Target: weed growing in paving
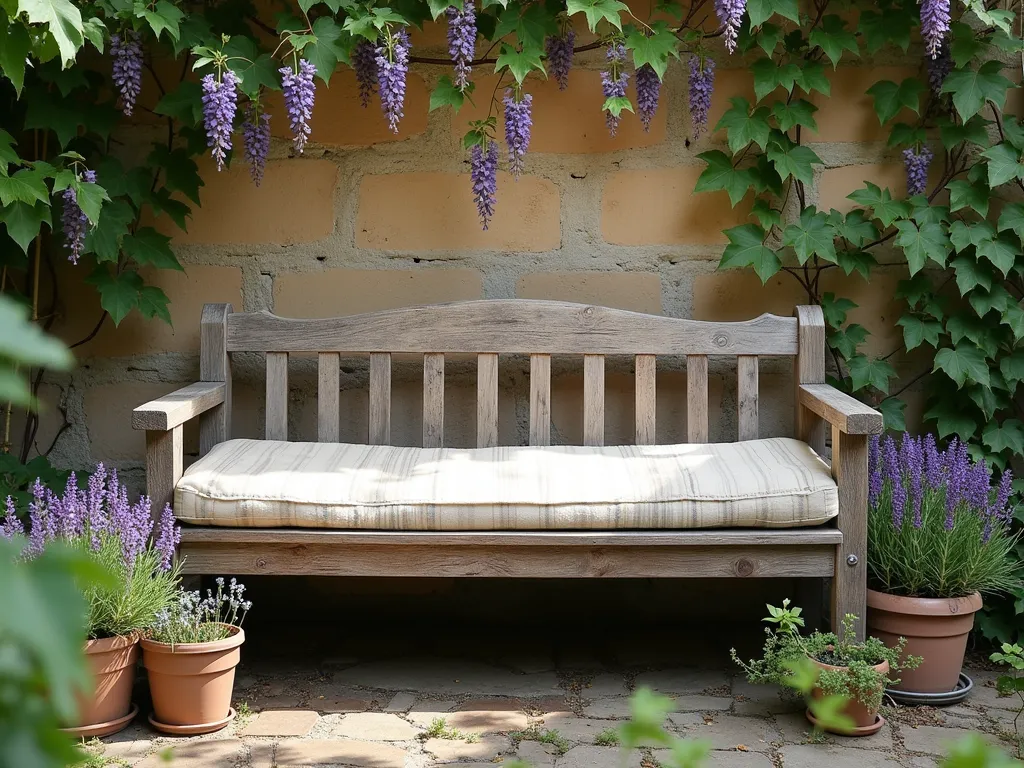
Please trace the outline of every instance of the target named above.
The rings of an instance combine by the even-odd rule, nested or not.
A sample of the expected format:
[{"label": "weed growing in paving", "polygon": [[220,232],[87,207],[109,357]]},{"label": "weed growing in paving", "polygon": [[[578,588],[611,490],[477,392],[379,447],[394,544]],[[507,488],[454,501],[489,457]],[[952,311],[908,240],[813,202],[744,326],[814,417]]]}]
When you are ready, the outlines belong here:
[{"label": "weed growing in paving", "polygon": [[463,740],[469,743],[475,743],[479,741],[480,737],[478,733],[465,733],[456,728],[449,726],[444,717],[438,717],[433,719],[430,725],[421,737],[425,739],[436,738],[451,740]]},{"label": "weed growing in paving", "polygon": [[620,742],[620,738],[616,729],[611,728],[607,728],[597,735],[594,742],[598,746],[617,746]]},{"label": "weed growing in paving", "polygon": [[515,744],[517,744],[522,741],[534,741],[551,745],[555,747],[559,755],[563,755],[569,750],[571,746],[570,742],[555,729],[550,729],[542,730],[534,726],[525,730],[516,731],[509,734]]}]

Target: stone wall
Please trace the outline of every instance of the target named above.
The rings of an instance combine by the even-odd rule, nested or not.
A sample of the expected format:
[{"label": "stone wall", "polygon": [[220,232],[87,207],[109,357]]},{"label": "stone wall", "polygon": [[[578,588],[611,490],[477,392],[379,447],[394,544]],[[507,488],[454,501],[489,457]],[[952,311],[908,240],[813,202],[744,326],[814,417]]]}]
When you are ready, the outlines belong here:
[{"label": "stone wall", "polygon": [[[762,287],[753,272],[716,270],[725,239],[720,230],[745,219],[746,206],[732,210],[724,193],[694,195],[693,186],[703,166],[696,154],[724,142],[721,133],[692,139],[686,96],[685,62],[670,65],[660,108],[648,134],[626,113],[617,138],[609,138],[600,107],[600,50],[580,57],[564,94],[550,81],[528,83],[535,100],[534,134],[525,177],[517,182],[501,173],[495,219],[485,233],[476,219],[461,140],[468,121],[481,116],[494,76],[478,78],[478,103],[454,117],[449,109],[428,113],[428,93],[445,68],[414,66],[400,135],[388,133],[376,102],[362,110],[352,73],[338,73],[328,90],[319,83],[311,143],[303,157],[292,157],[280,104],[275,107],[273,147],[262,188],[254,188],[241,164],[220,174],[204,164],[203,206],[173,242],[186,271],[149,276],[170,295],[173,327],[131,316],[116,329],[108,322],[92,340],[76,349],[81,363],[74,373],[42,387],[47,409],[37,443],[44,450],[61,428],[60,405],[69,419],[52,456],[58,464],[82,467],[101,460],[123,469],[137,483],[141,478],[144,438],[130,429],[131,408],[198,378],[198,320],[203,302],[231,302],[237,310],[269,310],[292,317],[325,317],[414,304],[478,298],[542,298],[586,302],[674,316],[721,320],[746,319],[766,311],[787,315],[803,300],[799,284],[783,274]],[[825,162],[808,197],[820,207],[850,208],[846,195],[869,178],[900,193],[904,181],[897,155],[887,147],[865,90],[880,78],[899,80],[916,70],[904,61],[880,60],[831,72],[832,98],[816,97],[820,134],[805,136]],[[893,290],[903,268],[882,266],[870,283],[829,270],[826,287],[859,303],[850,318],[872,330],[870,350],[888,352],[901,345]],[[234,435],[258,436],[263,432],[263,360],[241,354],[236,361]],[[553,384],[554,440],[580,440],[582,403],[579,361],[556,363]],[[82,273],[60,267],[58,333],[69,342],[82,338],[100,317],[94,294],[76,289]],[[475,372],[468,362],[449,365],[447,430],[452,445],[473,444]],[[762,435],[789,434],[792,418],[790,367],[766,362],[762,367]],[[396,442],[417,445],[420,433],[421,368],[411,362],[397,365],[393,424]],[[685,433],[685,371],[679,362],[659,363],[658,441],[680,439]],[[523,361],[509,360],[502,368],[500,440],[524,441],[529,414]],[[315,437],[315,362],[305,357],[293,361],[289,424],[292,440]],[[634,426],[629,360],[609,364],[608,442],[628,441]],[[735,427],[735,372],[722,360],[711,367],[711,435],[716,440],[734,439]],[[366,438],[365,365],[353,360],[343,371],[342,439],[360,441]],[[750,76],[741,58],[720,58],[711,122],[714,126],[732,95],[752,95]],[[166,129],[145,121],[122,134],[127,152],[144,152]],[[443,51],[443,28],[431,27],[413,39],[418,52]],[[196,451],[195,429],[187,434],[187,450]]]}]

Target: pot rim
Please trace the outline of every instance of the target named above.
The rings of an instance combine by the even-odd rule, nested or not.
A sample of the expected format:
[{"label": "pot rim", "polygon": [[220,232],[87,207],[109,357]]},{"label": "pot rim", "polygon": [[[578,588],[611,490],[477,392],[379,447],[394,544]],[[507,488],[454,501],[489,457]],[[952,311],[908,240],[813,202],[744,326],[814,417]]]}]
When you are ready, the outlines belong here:
[{"label": "pot rim", "polygon": [[94,654],[105,653],[119,650],[130,647],[140,641],[140,634],[137,630],[125,635],[118,635],[110,637],[93,639],[89,639],[85,642],[84,651],[87,654]]},{"label": "pot rim", "polygon": [[963,597],[931,598],[904,596],[868,589],[867,604],[869,608],[903,614],[923,616],[954,616],[977,613],[983,607],[983,599],[979,591]]},{"label": "pot rim", "polygon": [[232,625],[227,625],[234,632],[230,637],[219,640],[199,643],[165,643],[142,637],[141,642],[143,649],[150,652],[170,654],[193,654],[212,653],[230,650],[243,644],[245,639],[244,630],[240,627]]},{"label": "pot rim", "polygon": [[[823,669],[828,670],[848,670],[849,666],[841,666],[831,665],[820,661],[808,654],[807,658],[809,658],[814,664]],[[873,665],[873,669],[883,674],[887,674],[890,670],[888,661],[883,659],[880,663]]]}]

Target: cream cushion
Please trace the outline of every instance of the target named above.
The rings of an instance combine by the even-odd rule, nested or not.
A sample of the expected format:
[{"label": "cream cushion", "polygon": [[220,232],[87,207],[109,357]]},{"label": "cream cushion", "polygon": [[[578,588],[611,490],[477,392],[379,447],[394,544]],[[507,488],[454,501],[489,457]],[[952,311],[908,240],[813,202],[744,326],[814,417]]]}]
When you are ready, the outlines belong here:
[{"label": "cream cushion", "polygon": [[838,514],[838,492],[827,467],[806,444],[792,439],[774,438],[736,443],[590,447],[501,447],[480,449],[424,448],[238,439],[219,444],[186,471],[175,489],[175,512],[180,521],[213,526],[410,530],[500,530],[673,529],[731,527],[787,528],[822,524]]}]

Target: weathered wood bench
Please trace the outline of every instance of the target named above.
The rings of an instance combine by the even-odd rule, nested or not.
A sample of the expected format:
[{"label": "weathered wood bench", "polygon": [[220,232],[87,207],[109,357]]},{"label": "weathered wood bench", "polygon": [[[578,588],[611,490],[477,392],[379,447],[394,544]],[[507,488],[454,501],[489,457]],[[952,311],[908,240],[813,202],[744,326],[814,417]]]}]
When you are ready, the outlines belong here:
[{"label": "weathered wood bench", "polygon": [[825,384],[825,327],[820,307],[797,307],[792,318],[764,315],[746,322],[704,322],[641,314],[602,307],[542,301],[497,300],[414,307],[332,319],[284,319],[268,313],[236,313],[226,304],[206,305],[201,320],[200,381],[135,409],[132,426],[146,431],[148,491],[157,510],[172,501],[183,472],[182,424],[198,416],[201,457],[229,438],[231,414],[231,353],[266,353],[266,440],[287,441],[288,363],[290,353],[318,352],[318,441],[335,444],[339,439],[340,358],[369,354],[369,445],[390,445],[392,353],[423,355],[423,446],[443,446],[445,354],[474,354],[477,362],[477,447],[498,446],[498,367],[500,354],[530,355],[529,444],[549,446],[551,355],[583,355],[583,443],[600,447],[604,440],[605,355],[627,355],[635,358],[635,444],[642,447],[655,444],[656,356],[686,356],[688,443],[708,443],[708,356],[734,356],[737,361],[738,440],[758,439],[758,357],[793,357],[796,437],[824,456],[826,423],[831,425],[832,473],[838,493],[838,517],[815,527],[660,530],[397,530],[184,526],[181,545],[185,573],[308,574],[363,576],[594,577],[828,577],[833,579],[832,623],[848,613],[864,616],[866,595],[866,535],[868,435],[882,431],[881,414]]}]

